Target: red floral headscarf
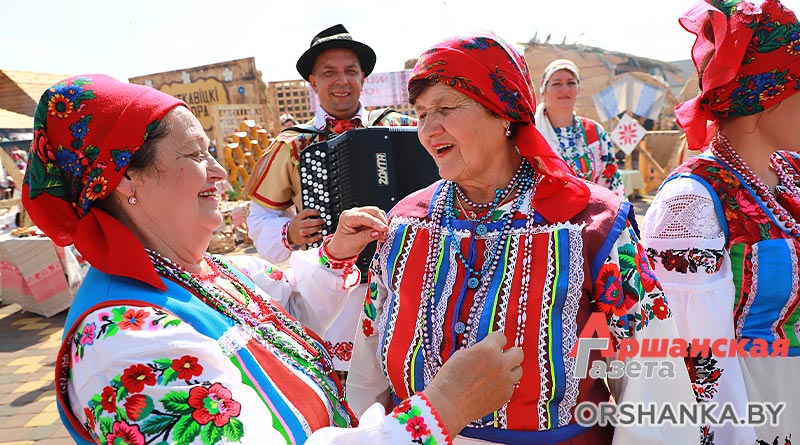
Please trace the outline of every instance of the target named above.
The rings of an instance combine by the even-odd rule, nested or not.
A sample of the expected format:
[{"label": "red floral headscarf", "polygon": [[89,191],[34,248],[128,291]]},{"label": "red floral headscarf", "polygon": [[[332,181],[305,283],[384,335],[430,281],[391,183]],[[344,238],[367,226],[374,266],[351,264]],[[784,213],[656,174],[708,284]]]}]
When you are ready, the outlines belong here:
[{"label": "red floral headscarf", "polygon": [[453,37],[436,44],[420,56],[409,81],[409,86],[415,81],[426,79],[452,87],[467,95],[485,106],[498,115],[522,125],[518,127],[515,142],[520,152],[543,177],[533,199],[535,209],[550,222],[567,220],[585,208],[589,199],[589,190],[585,183],[574,175],[573,170],[552,149],[532,123],[536,102],[532,93],[530,76],[526,61],[522,55],[493,33],[483,33],[468,36]]},{"label": "red floral headscarf", "polygon": [[706,123],[724,117],[737,117],[755,114],[779,103],[800,89],[800,29],[795,14],[776,0],[766,0],[760,6],[741,0],[709,0],[698,2],[678,20],[687,31],[697,36],[692,52],[692,59],[701,77],[702,92],[696,97],[679,105],[676,110],[677,121],[685,131],[690,149],[699,149],[706,145],[707,139],[713,132],[708,131]]},{"label": "red floral headscarf", "polygon": [[39,228],[59,246],[74,245],[92,266],[106,273],[131,277],[163,289],[163,284],[154,269],[141,243],[130,230],[114,217],[92,205],[107,197],[117,186],[129,165],[131,158],[167,113],[184,102],[152,88],[120,82],[106,75],[84,75],[67,79],[46,90],[41,97],[34,117],[34,135],[22,192],[23,205]]}]

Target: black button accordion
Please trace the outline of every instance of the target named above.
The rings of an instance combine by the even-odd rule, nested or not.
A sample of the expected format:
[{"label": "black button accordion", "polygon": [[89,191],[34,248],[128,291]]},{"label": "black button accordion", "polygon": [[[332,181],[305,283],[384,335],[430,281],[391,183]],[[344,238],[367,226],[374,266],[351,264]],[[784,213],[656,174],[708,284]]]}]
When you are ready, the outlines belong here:
[{"label": "black button accordion", "polygon": [[[417,190],[424,188],[439,179],[438,167],[419,141],[416,127],[374,127],[354,129],[329,140],[312,144],[301,151],[299,161],[303,207],[317,209],[325,221],[321,231],[323,235],[335,233],[340,212],[354,207],[376,206],[387,212],[404,197]],[[371,243],[359,257],[358,265],[362,272],[362,279],[366,278],[367,267],[374,254],[375,244]]]}]

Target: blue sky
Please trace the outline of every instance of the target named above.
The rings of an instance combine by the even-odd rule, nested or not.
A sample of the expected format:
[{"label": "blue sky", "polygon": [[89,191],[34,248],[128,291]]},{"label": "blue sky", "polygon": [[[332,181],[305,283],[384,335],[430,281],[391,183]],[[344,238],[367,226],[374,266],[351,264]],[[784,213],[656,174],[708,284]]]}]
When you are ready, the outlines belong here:
[{"label": "blue sky", "polygon": [[[525,42],[536,34],[541,38],[551,34],[551,42],[579,43],[666,61],[688,59],[693,37],[679,26],[677,19],[695,1],[691,0],[513,0],[409,0],[393,2],[334,0],[216,0],[118,0],[114,1],[86,0],[1,0],[0,5],[0,68],[66,74],[107,73],[120,79],[255,56],[257,67],[268,81],[300,78],[294,68],[295,62],[317,32],[336,23],[343,23],[355,38],[372,46],[378,55],[377,72],[401,70],[405,60],[415,58],[431,44],[451,34],[490,29],[510,42]],[[787,6],[800,11],[800,0],[785,0]],[[289,4],[303,4],[302,10]]]}]

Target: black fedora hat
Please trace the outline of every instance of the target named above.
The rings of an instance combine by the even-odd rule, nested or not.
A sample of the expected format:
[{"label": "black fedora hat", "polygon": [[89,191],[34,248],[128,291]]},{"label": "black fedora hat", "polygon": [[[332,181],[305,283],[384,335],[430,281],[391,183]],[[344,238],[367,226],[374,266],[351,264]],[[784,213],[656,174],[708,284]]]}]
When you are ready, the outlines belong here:
[{"label": "black fedora hat", "polygon": [[355,41],[343,25],[338,24],[322,31],[312,39],[309,49],[304,52],[298,60],[296,66],[297,70],[304,79],[308,80],[313,68],[316,59],[320,53],[328,49],[335,48],[343,48],[351,50],[356,53],[360,61],[361,68],[365,75],[369,75],[373,71],[376,61],[376,54],[369,46],[361,42]]}]

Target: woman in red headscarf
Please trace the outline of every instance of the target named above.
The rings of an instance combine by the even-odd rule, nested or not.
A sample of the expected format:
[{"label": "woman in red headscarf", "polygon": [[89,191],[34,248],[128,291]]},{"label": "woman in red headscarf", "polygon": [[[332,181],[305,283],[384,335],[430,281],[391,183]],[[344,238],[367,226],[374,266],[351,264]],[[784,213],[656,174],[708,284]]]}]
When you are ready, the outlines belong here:
[{"label": "woman in red headscarf", "polygon": [[[69,78],[45,91],[34,116],[35,137],[24,182],[24,205],[37,225],[59,245],[74,244],[92,266],[70,308],[56,366],[57,400],[63,422],[77,443],[178,444],[376,444],[447,443],[451,431],[459,431],[471,417],[489,412],[508,400],[514,383],[519,380],[522,351],[512,347],[504,351],[505,338],[497,334],[457,357],[458,363],[442,369],[441,376],[423,393],[410,397],[388,414],[377,404],[357,422],[345,399],[329,355],[318,336],[297,322],[294,316],[324,328],[337,315],[358,277],[354,259],[367,243],[386,231],[385,217],[376,207],[344,211],[336,233],[319,248],[299,254],[285,273],[264,262],[248,277],[232,261],[205,253],[214,229],[222,223],[217,186],[227,175],[208,151],[209,141],[199,121],[181,101],[152,88],[122,83],[101,74]],[[481,390],[465,394],[454,391],[464,384]]]},{"label": "woman in red headscarf", "polygon": [[[503,332],[508,342],[525,350],[522,378],[509,403],[490,415],[476,419],[459,435],[455,443],[558,444],[599,444],[614,443],[697,443],[697,427],[651,426],[616,428],[597,425],[576,407],[590,408],[609,401],[610,392],[603,378],[581,377],[581,366],[605,366],[598,350],[578,359],[571,354],[583,329],[606,331],[615,349],[620,339],[673,338],[677,332],[665,300],[637,238],[632,206],[610,190],[577,178],[532,124],[535,107],[527,65],[522,55],[492,33],[450,38],[435,45],[420,57],[409,83],[409,93],[419,118],[419,139],[438,165],[442,180],[402,200],[390,213],[388,238],[380,244],[372,268],[370,284],[347,385],[347,395],[357,412],[377,401],[401,400],[425,389],[458,350],[466,349],[494,331]],[[619,402],[693,403],[688,376],[682,360],[670,359],[659,364],[672,370],[670,379],[608,379],[618,390],[614,397]]]},{"label": "woman in red headscarf", "polygon": [[800,390],[796,383],[800,370],[800,269],[797,262],[800,255],[800,154],[800,93],[800,41],[800,26],[793,12],[776,0],[768,0],[758,5],[745,1],[717,2],[700,1],[679,19],[683,27],[697,36],[691,55],[699,74],[702,93],[677,107],[676,114],[691,149],[706,151],[678,167],[660,188],[644,220],[644,236],[648,251],[669,299],[682,337],[722,342],[724,349],[696,359],[695,389],[697,400],[718,403],[717,416],[725,406],[735,409],[737,418],[746,418],[750,403],[786,404],[776,419],[768,418],[766,424],[713,425],[703,428],[707,443],[732,444],[788,444],[800,435]]}]

